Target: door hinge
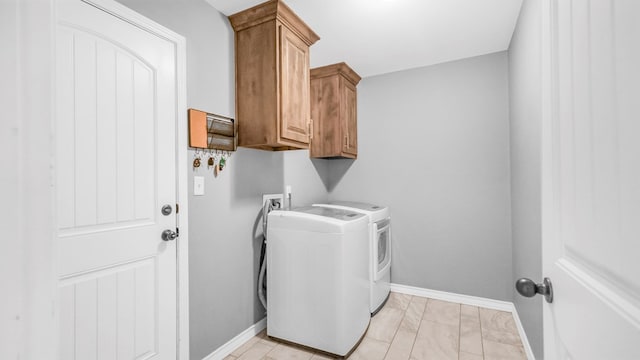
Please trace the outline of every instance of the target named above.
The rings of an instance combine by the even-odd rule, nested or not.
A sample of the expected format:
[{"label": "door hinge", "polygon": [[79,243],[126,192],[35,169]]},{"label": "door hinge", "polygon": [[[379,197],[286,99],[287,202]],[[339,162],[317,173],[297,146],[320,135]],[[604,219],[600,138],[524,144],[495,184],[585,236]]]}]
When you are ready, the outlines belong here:
[{"label": "door hinge", "polygon": [[180,213],[179,212],[179,204],[176,204],[175,208],[176,206],[176,214]]}]

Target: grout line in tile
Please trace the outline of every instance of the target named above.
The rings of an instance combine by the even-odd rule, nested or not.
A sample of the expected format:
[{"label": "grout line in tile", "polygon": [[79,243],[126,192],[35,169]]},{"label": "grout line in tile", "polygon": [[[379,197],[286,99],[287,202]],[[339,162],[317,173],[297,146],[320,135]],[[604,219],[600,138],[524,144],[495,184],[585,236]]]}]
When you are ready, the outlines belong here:
[{"label": "grout line in tile", "polygon": [[412,343],[410,354],[409,352],[409,356],[411,359],[411,355],[415,346],[416,341],[418,340],[417,336],[419,332],[422,325],[424,315],[427,309],[428,305],[431,300],[430,298],[426,298],[426,300],[424,308],[421,314],[420,313],[418,329],[417,328],[416,332],[413,344]]},{"label": "grout line in tile", "polygon": [[462,311],[460,303],[459,305],[459,325],[458,344],[458,358],[460,357],[461,349],[461,339],[462,331],[461,333],[462,319]]},{"label": "grout line in tile", "polygon": [[403,317],[401,318],[397,328],[396,329],[394,333],[394,335],[389,343],[389,345],[383,357],[382,356],[383,360],[387,355],[388,354],[392,344],[395,339],[404,319],[404,318],[406,315],[410,304],[412,299],[415,297],[413,296],[412,295],[409,301],[409,305],[407,305],[407,309],[404,310]]},{"label": "grout line in tile", "polygon": [[480,307],[476,307],[476,309],[478,313],[478,320],[480,327],[481,344],[482,352],[483,360],[485,356],[484,351],[484,339],[482,323],[482,318],[480,315]]},{"label": "grout line in tile", "polygon": [[420,319],[418,326],[418,328],[416,331],[414,340],[409,353],[409,358],[410,360],[413,353],[413,350],[418,339],[417,335],[418,335],[422,326],[424,313],[425,313],[429,303],[431,300],[430,298],[426,298],[427,302],[426,300],[425,306],[423,310],[419,319]]}]

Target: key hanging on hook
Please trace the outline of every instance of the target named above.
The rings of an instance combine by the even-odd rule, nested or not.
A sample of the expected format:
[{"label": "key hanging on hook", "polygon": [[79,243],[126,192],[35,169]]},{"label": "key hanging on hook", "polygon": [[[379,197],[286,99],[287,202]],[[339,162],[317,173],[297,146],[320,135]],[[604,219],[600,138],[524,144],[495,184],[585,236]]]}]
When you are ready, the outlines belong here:
[{"label": "key hanging on hook", "polygon": [[223,154],[221,156],[218,167],[219,167],[219,171],[222,171],[226,165],[226,155],[223,151]]},{"label": "key hanging on hook", "polygon": [[195,169],[199,168],[201,164],[201,158],[199,153],[199,149],[196,149],[194,154],[193,167]]},{"label": "key hanging on hook", "polygon": [[209,157],[207,163],[208,167],[210,168],[214,166],[215,165],[215,161],[214,157],[213,150],[209,149],[208,151],[209,153]]}]

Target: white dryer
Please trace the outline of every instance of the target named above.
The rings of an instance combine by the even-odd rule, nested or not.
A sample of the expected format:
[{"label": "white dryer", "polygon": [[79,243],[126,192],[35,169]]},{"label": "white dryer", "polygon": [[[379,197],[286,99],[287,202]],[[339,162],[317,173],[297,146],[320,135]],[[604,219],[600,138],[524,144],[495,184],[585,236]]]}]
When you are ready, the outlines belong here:
[{"label": "white dryer", "polygon": [[380,310],[388,298],[390,291],[391,246],[391,224],[390,212],[388,207],[365,203],[344,201],[337,201],[326,204],[314,204],[313,206],[320,207],[340,209],[357,212],[367,215],[369,222],[369,228],[370,244],[368,252],[370,260],[369,271],[370,293],[370,311],[373,316]]},{"label": "white dryer", "polygon": [[305,207],[288,211],[276,210],[269,212],[267,233],[267,335],[342,356],[347,355],[363,337],[370,321],[369,300],[368,218],[360,213],[345,210],[314,207]]}]

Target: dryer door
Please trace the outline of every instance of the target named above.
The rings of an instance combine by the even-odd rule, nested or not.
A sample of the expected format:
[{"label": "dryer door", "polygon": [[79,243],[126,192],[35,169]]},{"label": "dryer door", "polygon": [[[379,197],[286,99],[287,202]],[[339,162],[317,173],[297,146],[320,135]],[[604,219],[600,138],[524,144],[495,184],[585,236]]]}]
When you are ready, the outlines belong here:
[{"label": "dryer door", "polygon": [[385,219],[374,223],[374,230],[375,240],[373,248],[373,255],[374,263],[373,267],[374,279],[376,281],[380,280],[389,270],[391,257],[391,243],[390,222],[390,218]]}]

